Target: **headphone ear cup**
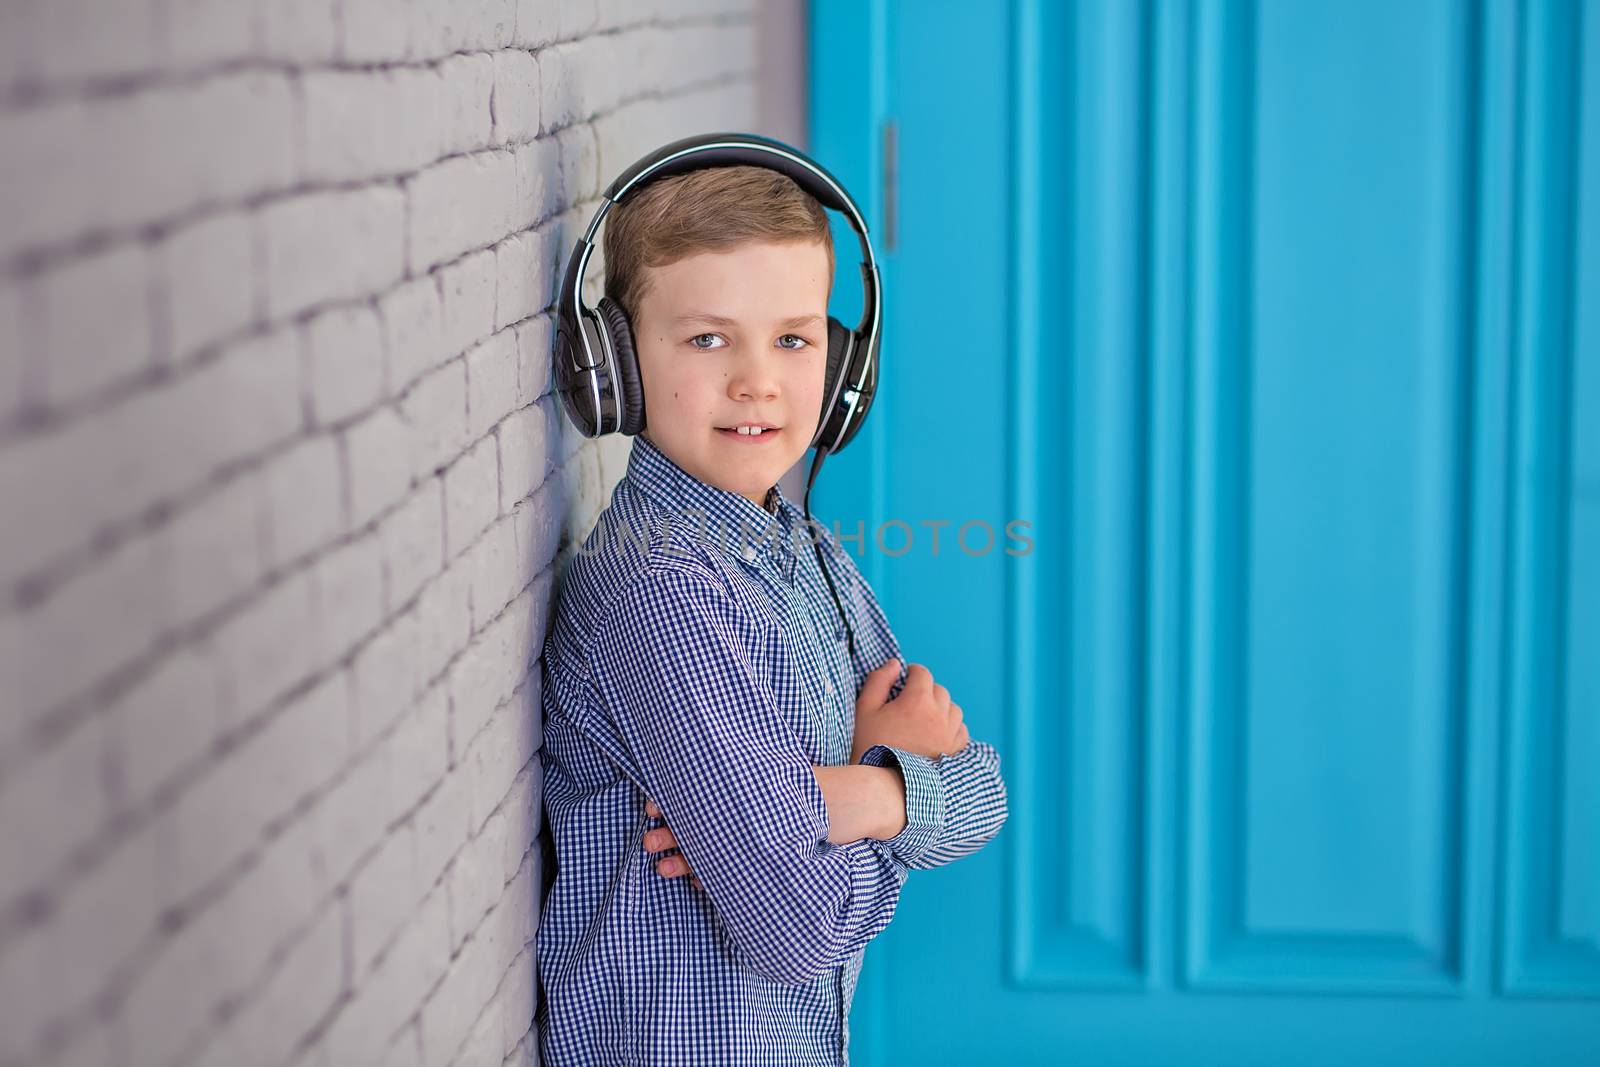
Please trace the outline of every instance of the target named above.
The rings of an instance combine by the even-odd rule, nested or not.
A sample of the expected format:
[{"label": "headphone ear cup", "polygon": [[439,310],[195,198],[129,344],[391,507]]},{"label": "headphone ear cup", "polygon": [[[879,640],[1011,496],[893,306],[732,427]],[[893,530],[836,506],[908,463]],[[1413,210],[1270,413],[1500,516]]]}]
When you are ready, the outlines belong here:
[{"label": "headphone ear cup", "polygon": [[609,297],[602,297],[597,306],[601,324],[607,333],[616,362],[614,378],[621,409],[621,422],[617,432],[632,436],[644,429],[645,402],[631,327],[625,311]]},{"label": "headphone ear cup", "polygon": [[838,429],[838,420],[830,418],[834,408],[833,401],[834,393],[844,369],[844,361],[849,345],[851,331],[830,314],[827,320],[828,342],[821,411],[819,415],[818,429],[812,443],[814,447],[821,441],[831,439]]}]

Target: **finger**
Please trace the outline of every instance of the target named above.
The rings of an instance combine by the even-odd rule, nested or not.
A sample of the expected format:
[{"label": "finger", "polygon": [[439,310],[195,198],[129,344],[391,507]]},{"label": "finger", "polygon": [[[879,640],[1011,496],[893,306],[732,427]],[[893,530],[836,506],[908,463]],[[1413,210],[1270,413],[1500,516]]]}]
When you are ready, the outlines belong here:
[{"label": "finger", "polygon": [[647,816],[654,818],[659,818],[661,814],[660,810],[651,799],[647,798],[645,809]]},{"label": "finger", "polygon": [[933,679],[930,671],[923,665],[914,663],[907,666],[907,679],[902,694],[915,688],[932,690]]},{"label": "finger", "polygon": [[875,708],[886,702],[887,694],[898,677],[900,661],[896,658],[891,658],[878,668],[868,674],[863,682],[858,699],[859,706]]},{"label": "finger", "polygon": [[939,706],[945,706],[951,703],[948,689],[941,684],[936,683],[933,687],[932,691],[936,702]]},{"label": "finger", "polygon": [[691,882],[694,887],[698,889],[704,890],[703,884],[696,875],[691,874]]},{"label": "finger", "polygon": [[678,856],[670,856],[657,861],[656,868],[659,874],[667,878],[679,877],[689,872],[687,864]]},{"label": "finger", "polygon": [[649,852],[658,852],[677,847],[677,842],[669,827],[664,826],[645,833],[643,841],[645,850]]},{"label": "finger", "polygon": [[970,742],[970,736],[967,727],[962,723],[957,730],[954,752],[958,753],[964,749]]}]

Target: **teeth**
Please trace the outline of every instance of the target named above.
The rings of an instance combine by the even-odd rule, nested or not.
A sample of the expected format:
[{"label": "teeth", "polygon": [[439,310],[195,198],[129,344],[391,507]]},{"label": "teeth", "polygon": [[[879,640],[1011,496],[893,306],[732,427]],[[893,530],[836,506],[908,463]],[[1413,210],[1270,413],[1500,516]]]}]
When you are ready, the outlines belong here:
[{"label": "teeth", "polygon": [[742,426],[736,429],[742,435],[758,435],[763,432],[763,428]]}]

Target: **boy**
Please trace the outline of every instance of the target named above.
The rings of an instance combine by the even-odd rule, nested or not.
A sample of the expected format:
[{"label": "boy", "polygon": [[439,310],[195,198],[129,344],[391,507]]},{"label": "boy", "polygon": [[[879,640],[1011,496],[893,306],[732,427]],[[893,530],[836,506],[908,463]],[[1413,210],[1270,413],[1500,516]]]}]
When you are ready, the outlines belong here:
[{"label": "boy", "polygon": [[[813,530],[776,482],[808,450],[822,407],[833,252],[825,209],[784,174],[753,166],[716,166],[658,180],[611,208],[605,233],[606,293],[629,314],[645,401],[645,428],[634,440],[626,474],[568,570],[544,655],[544,788],[557,872],[543,906],[538,940],[540,1054],[544,1064],[847,1064],[847,1017],[866,943],[889,923],[908,869],[937,866],[977,850],[1000,830],[1007,808],[996,750],[967,736],[960,709],[920,664],[901,670],[898,645],[869,586],[831,533]],[[851,663],[835,606],[806,537],[818,536],[863,655]]]}]

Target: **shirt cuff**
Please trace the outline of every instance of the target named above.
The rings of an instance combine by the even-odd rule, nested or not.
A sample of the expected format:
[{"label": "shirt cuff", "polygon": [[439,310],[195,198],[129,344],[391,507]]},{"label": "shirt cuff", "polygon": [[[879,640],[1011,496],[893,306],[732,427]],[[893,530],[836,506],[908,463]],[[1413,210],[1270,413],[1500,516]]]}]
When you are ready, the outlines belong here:
[{"label": "shirt cuff", "polygon": [[884,744],[874,744],[860,757],[859,765],[880,766],[898,765],[904,782],[905,793],[906,825],[903,830],[886,842],[899,860],[908,865],[916,861],[933,846],[943,828],[944,814],[943,795],[938,768],[933,761],[919,754]]}]

